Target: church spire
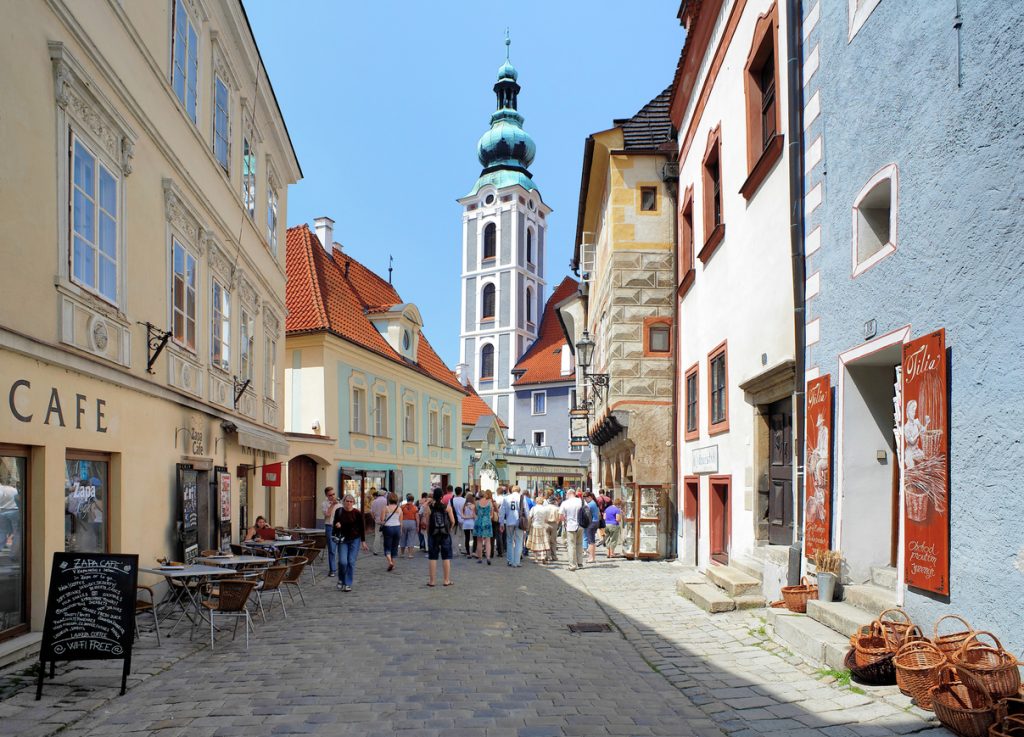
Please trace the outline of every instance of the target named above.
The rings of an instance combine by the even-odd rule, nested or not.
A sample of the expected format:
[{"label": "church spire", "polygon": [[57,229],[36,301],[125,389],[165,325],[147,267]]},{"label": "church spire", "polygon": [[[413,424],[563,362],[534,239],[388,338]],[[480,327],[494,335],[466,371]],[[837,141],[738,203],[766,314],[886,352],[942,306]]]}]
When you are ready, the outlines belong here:
[{"label": "church spire", "polygon": [[522,128],[524,118],[518,111],[518,94],[521,88],[517,81],[518,73],[510,61],[510,38],[506,29],[506,61],[498,68],[498,78],[493,88],[497,99],[497,110],[491,115],[491,128],[478,141],[478,157],[483,169],[481,175],[499,171],[515,171],[530,176],[528,169],[535,155],[535,145],[532,139]]}]

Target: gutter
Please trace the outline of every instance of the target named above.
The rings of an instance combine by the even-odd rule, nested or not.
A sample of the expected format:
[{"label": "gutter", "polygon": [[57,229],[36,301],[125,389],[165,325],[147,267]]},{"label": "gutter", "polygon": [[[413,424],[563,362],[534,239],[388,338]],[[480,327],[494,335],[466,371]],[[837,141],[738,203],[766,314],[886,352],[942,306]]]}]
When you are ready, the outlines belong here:
[{"label": "gutter", "polygon": [[[802,57],[802,0],[787,0],[787,19],[788,147],[789,160],[791,261],[793,285],[794,310],[795,372],[793,394],[795,431],[794,436],[795,463],[794,504],[794,547],[800,557],[803,537],[803,514],[805,423],[805,367],[806,363],[805,330],[806,321],[805,304],[805,281],[806,277],[804,227],[804,185]],[[799,565],[794,576],[791,553],[790,584],[795,584],[800,572]]]},{"label": "gutter", "polygon": [[584,225],[583,224],[586,208],[586,204],[589,188],[589,180],[595,143],[593,136],[588,136],[585,143],[581,180],[576,233],[573,255],[570,265],[572,271],[579,276],[580,250]]}]

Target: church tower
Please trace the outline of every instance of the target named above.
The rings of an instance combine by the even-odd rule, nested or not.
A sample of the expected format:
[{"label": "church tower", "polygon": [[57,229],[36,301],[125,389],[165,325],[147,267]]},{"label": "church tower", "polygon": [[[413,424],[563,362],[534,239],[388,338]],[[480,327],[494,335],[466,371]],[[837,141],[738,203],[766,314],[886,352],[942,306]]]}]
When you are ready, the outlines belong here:
[{"label": "church tower", "polygon": [[506,33],[506,61],[498,68],[498,79],[493,88],[497,99],[496,111],[491,115],[490,126],[477,143],[477,156],[483,168],[472,190],[458,201],[463,208],[462,321],[460,336],[460,371],[508,427],[510,437],[516,437],[513,410],[512,368],[536,338],[545,299],[545,251],[546,219],[552,209],[545,205],[528,169],[535,156],[535,143],[522,127],[524,118],[518,111],[519,77],[508,56],[509,39]]}]

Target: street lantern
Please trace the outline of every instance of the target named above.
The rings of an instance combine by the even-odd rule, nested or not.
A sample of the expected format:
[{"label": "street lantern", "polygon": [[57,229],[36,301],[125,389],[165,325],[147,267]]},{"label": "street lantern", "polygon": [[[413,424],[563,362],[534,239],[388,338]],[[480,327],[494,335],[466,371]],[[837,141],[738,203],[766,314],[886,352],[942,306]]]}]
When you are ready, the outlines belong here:
[{"label": "street lantern", "polygon": [[593,354],[595,346],[594,341],[590,338],[588,330],[584,330],[582,336],[576,344],[577,356],[577,363],[585,375],[587,369],[592,363]]}]

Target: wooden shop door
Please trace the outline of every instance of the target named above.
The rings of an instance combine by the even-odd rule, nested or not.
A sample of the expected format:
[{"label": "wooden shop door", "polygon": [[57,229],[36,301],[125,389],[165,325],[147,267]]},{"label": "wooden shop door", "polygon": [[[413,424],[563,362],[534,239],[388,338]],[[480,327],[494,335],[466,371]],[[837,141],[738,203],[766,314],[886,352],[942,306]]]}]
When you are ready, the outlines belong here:
[{"label": "wooden shop door", "polygon": [[315,526],[316,520],[316,476],[317,466],[316,462],[306,456],[299,456],[289,461],[288,493],[289,503],[289,526],[310,528]]}]

